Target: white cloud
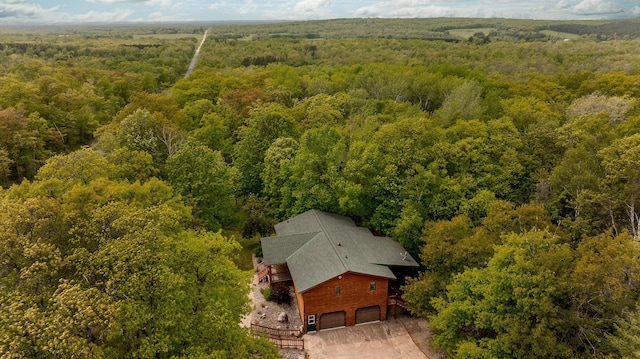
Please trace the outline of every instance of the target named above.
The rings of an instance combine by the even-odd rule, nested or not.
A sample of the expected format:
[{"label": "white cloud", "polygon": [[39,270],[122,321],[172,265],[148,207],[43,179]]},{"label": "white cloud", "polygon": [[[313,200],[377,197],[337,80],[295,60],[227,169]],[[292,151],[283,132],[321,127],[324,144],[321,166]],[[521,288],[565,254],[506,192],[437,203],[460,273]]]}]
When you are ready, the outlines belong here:
[{"label": "white cloud", "polygon": [[581,15],[589,15],[612,14],[622,12],[622,9],[615,3],[611,1],[603,0],[581,0],[578,4],[571,8],[571,12]]},{"label": "white cloud", "polygon": [[476,8],[471,8],[467,7],[461,8],[456,7],[435,5],[430,0],[402,0],[398,1],[383,1],[373,5],[362,7],[356,10],[354,15],[358,17],[397,17],[402,18],[427,17],[451,17],[455,16],[466,17],[482,17],[483,10]]},{"label": "white cloud", "polygon": [[46,17],[55,12],[58,8],[58,6],[50,8],[44,8],[39,5],[34,3],[31,1],[9,0],[0,1],[0,18],[32,19],[37,19]]},{"label": "white cloud", "polygon": [[84,0],[91,3],[114,4],[138,4],[146,6],[160,6],[164,8],[168,7],[172,5],[172,0]]},{"label": "white cloud", "polygon": [[244,4],[241,6],[236,8],[238,14],[244,15],[248,14],[253,13],[257,10],[257,5],[253,4],[253,0],[245,0]]},{"label": "white cloud", "polygon": [[2,0],[1,2],[0,0],[0,5],[7,4],[14,4],[25,3],[29,3],[32,1],[24,0]]},{"label": "white cloud", "polygon": [[292,15],[297,18],[305,19],[316,18],[321,18],[329,13],[331,8],[331,0],[303,0],[297,2],[293,8]]},{"label": "white cloud", "polygon": [[[516,0],[479,0],[475,1],[465,0],[382,0],[369,5],[360,7],[353,12],[353,16],[360,17],[382,17],[387,18],[394,17],[409,18],[426,17],[478,17],[482,18],[493,17],[543,19],[582,19],[605,18],[616,18],[625,13],[624,1],[618,0],[545,0],[532,1]],[[630,8],[625,15],[631,14]]]},{"label": "white cloud", "polygon": [[113,4],[136,3],[143,3],[147,1],[148,0],[85,0],[85,1],[93,3]]},{"label": "white cloud", "polygon": [[127,21],[132,12],[131,10],[117,9],[117,10],[109,12],[90,11],[86,13],[80,14],[73,14],[73,15],[66,13],[58,14],[55,20],[59,21],[76,22],[122,22]]},{"label": "white cloud", "polygon": [[167,8],[173,6],[180,7],[182,4],[173,5],[173,4],[172,0],[148,0],[148,1],[144,3],[144,5],[153,6],[159,6],[163,8]]},{"label": "white cloud", "polygon": [[146,21],[158,22],[165,21],[175,21],[184,20],[183,15],[178,14],[170,15],[163,15],[163,13],[159,12],[154,12],[149,14],[145,20]]}]

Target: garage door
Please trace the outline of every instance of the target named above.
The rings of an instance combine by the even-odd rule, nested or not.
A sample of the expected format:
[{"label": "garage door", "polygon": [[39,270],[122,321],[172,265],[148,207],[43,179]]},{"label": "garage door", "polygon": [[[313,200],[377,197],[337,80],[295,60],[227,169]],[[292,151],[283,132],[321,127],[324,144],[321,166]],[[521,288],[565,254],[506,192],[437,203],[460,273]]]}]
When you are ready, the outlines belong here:
[{"label": "garage door", "polygon": [[356,324],[365,323],[367,322],[378,321],[380,320],[380,306],[372,306],[368,307],[360,308],[356,310]]},{"label": "garage door", "polygon": [[320,322],[319,324],[320,330],[327,329],[344,326],[346,325],[346,315],[344,311],[336,312],[322,314],[320,318]]}]

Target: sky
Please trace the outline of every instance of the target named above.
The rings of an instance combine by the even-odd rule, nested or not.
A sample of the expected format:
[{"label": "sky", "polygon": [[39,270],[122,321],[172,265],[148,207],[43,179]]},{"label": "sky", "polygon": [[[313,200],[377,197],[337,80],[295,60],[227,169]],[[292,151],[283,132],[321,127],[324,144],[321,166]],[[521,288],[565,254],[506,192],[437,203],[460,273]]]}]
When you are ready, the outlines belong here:
[{"label": "sky", "polygon": [[39,0],[0,0],[0,23],[26,22],[37,23],[78,22],[131,22],[186,21],[255,20],[302,20],[344,18],[411,18],[456,17],[544,19],[555,20],[639,18],[640,14],[640,1],[636,0],[428,0],[206,0],[71,0],[61,1]]}]

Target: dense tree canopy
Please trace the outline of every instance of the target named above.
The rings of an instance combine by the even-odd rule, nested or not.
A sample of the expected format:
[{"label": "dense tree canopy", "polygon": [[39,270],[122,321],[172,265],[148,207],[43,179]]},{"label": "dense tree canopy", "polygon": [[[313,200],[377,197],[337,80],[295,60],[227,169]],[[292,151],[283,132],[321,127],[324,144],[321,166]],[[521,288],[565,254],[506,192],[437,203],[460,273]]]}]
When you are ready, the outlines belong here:
[{"label": "dense tree canopy", "polygon": [[258,353],[267,357],[275,355],[270,346],[249,336],[238,324],[247,307],[246,286],[249,282],[249,274],[239,270],[231,260],[239,245],[218,233],[189,230],[190,210],[175,196],[171,187],[153,177],[142,183],[118,179],[114,164],[95,151],[84,149],[65,156],[56,156],[40,169],[37,182],[25,182],[2,193],[0,200],[1,254],[0,305],[4,314],[0,320],[0,352],[11,357],[70,357],[77,356],[119,358],[131,355],[142,358],[167,358],[181,356],[245,357]]},{"label": "dense tree canopy", "polygon": [[195,72],[182,78],[203,29],[200,25],[178,29],[152,25],[138,27],[0,30],[0,257],[0,353],[30,357],[70,356],[121,357],[126,353],[139,357],[245,357],[254,353],[270,357],[274,349],[238,328],[237,323],[247,304],[243,287],[248,277],[229,260],[238,245],[217,230],[266,235],[272,223],[314,207],[352,217],[357,223],[398,240],[422,265],[420,272],[403,290],[411,312],[432,320],[435,342],[455,357],[630,357],[638,337],[638,238],[640,231],[640,103],[636,21],[568,23],[498,19],[358,19],[211,27]]}]

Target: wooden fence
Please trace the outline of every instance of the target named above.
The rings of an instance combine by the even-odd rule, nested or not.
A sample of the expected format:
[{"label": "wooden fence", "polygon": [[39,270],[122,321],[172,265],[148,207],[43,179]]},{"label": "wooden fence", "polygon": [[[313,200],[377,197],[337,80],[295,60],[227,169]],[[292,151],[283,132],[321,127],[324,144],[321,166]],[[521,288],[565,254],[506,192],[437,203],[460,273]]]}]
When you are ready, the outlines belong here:
[{"label": "wooden fence", "polygon": [[262,332],[267,334],[272,337],[299,337],[302,335],[302,331],[299,329],[288,329],[274,328],[261,325],[252,323],[250,328],[255,332]]},{"label": "wooden fence", "polygon": [[299,329],[286,329],[274,328],[252,323],[251,325],[251,329],[254,334],[262,333],[267,335],[270,341],[274,343],[278,347],[282,349],[295,349],[304,350],[304,339],[300,338],[303,332]]},{"label": "wooden fence", "polygon": [[304,339],[300,338],[271,338],[270,336],[269,340],[275,344],[278,348],[285,349],[293,349],[304,350]]}]

